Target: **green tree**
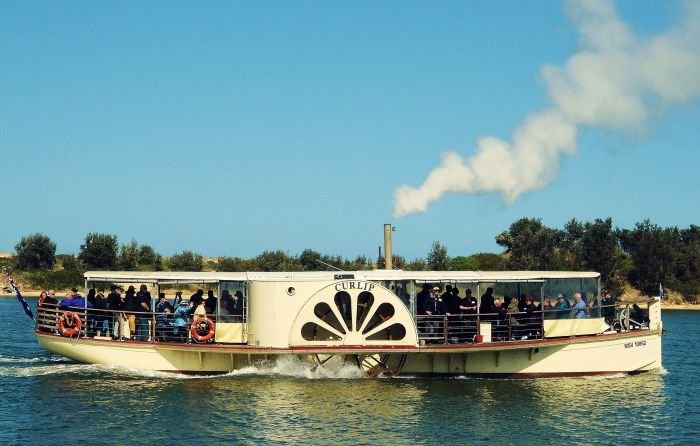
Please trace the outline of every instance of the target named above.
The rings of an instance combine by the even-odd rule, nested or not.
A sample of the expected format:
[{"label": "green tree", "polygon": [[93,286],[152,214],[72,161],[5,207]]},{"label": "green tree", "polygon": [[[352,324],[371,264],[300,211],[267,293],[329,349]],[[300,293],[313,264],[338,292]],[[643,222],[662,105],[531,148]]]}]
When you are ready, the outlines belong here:
[{"label": "green tree", "polygon": [[453,271],[475,271],[479,269],[479,265],[477,261],[471,257],[463,256],[456,256],[450,260],[449,265],[449,269]]},{"label": "green tree", "polygon": [[425,259],[419,258],[418,259],[414,259],[411,261],[405,264],[404,269],[408,271],[427,271],[429,268],[428,264]]},{"label": "green tree", "polygon": [[138,261],[140,260],[138,243],[132,239],[128,245],[125,244],[121,245],[120,251],[118,259],[118,264],[120,269],[126,271],[135,271],[139,269],[140,262]]},{"label": "green tree", "polygon": [[675,273],[676,288],[687,298],[694,297],[700,295],[700,226],[692,225],[687,229],[680,230],[680,245],[677,254],[677,259]]},{"label": "green tree", "polygon": [[167,261],[169,268],[173,271],[191,271],[196,272],[201,271],[204,265],[203,256],[186,250],[170,257]]},{"label": "green tree", "polygon": [[630,283],[647,295],[652,296],[658,293],[659,284],[675,285],[676,252],[680,235],[677,228],[671,228],[663,229],[647,220],[637,223],[634,230],[623,230],[618,233],[622,248],[632,258],[632,267],[628,275]]},{"label": "green tree", "polygon": [[503,256],[499,254],[489,253],[477,253],[468,257],[472,260],[477,263],[477,270],[484,271],[501,271],[505,269],[506,262]]},{"label": "green tree", "polygon": [[61,264],[64,270],[69,270],[74,271],[82,269],[82,264],[75,255],[71,254],[61,254],[56,256],[57,259]]},{"label": "green tree", "polygon": [[223,257],[219,259],[217,266],[217,271],[226,272],[243,272],[253,270],[252,261],[247,259],[243,259],[238,257]]},{"label": "green tree", "polygon": [[301,269],[299,263],[282,251],[278,250],[276,251],[265,251],[256,257],[255,264],[258,270],[267,272],[280,271],[293,271]]},{"label": "green tree", "polygon": [[346,270],[359,270],[357,271],[371,269],[371,262],[366,256],[360,255],[353,260],[348,262]]},{"label": "green tree", "polygon": [[435,241],[427,255],[427,264],[430,270],[439,271],[446,271],[449,269],[450,259],[447,252],[447,248],[441,245],[439,241]]},{"label": "green tree", "polygon": [[298,260],[302,271],[316,271],[329,269],[321,263],[322,259],[322,255],[318,252],[314,250],[310,249],[306,249],[299,255]]},{"label": "green tree", "polygon": [[155,265],[160,262],[160,256],[151,246],[147,245],[142,245],[139,247],[138,258],[138,264],[142,266],[148,266]]},{"label": "green tree", "polygon": [[55,256],[56,248],[56,244],[47,236],[40,233],[37,233],[23,237],[15,246],[16,253],[15,258],[16,264],[19,269],[52,269],[56,260]]},{"label": "green tree", "polygon": [[583,231],[579,237],[576,256],[579,260],[576,268],[600,272],[603,287],[609,289],[616,295],[620,294],[624,289],[625,278],[622,272],[622,266],[623,256],[619,247],[618,239],[612,225],[612,219],[608,218],[605,220],[597,219],[592,223],[586,223],[583,227]]},{"label": "green tree", "polygon": [[506,264],[507,270],[555,270],[560,269],[562,263],[559,254],[559,246],[563,237],[562,231],[551,229],[543,225],[540,219],[523,218],[511,224],[510,228],[496,237],[497,244],[505,247],[507,252],[510,256]]},{"label": "green tree", "polygon": [[107,269],[113,269],[117,266],[118,252],[118,247],[117,238],[115,235],[95,233],[89,233],[86,237],[84,242],[80,247],[80,251],[78,258],[84,263],[87,268],[98,270]]}]

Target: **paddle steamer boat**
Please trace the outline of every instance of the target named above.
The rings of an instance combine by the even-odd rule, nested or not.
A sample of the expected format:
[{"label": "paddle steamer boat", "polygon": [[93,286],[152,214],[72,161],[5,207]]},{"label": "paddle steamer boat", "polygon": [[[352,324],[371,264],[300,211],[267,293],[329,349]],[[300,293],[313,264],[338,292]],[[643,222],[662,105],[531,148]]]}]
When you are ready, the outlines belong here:
[{"label": "paddle steamer boat", "polygon": [[[195,272],[117,272],[89,271],[84,274],[86,289],[145,285],[153,299],[150,308],[154,308],[160,292],[170,301],[184,294],[185,302],[196,289],[211,290],[215,296],[240,295],[237,315],[227,312],[222,298],[217,300],[215,309],[204,315],[191,315],[177,338],[172,314],[142,312],[137,315],[148,320],[147,330],[138,341],[123,330],[129,324],[97,324],[93,321],[125,320],[124,312],[82,308],[40,308],[36,321],[36,335],[39,343],[47,350],[82,363],[105,364],[161,371],[204,374],[225,373],[291,355],[317,366],[328,366],[332,360],[355,365],[371,376],[392,375],[469,376],[491,378],[521,378],[642,373],[660,369],[662,328],[660,297],[650,298],[645,307],[646,318],[635,320],[628,308],[617,308],[612,319],[602,302],[598,272],[503,272],[374,270],[346,272]],[[418,313],[422,289],[444,288],[448,284],[459,289],[461,298],[468,288],[478,299],[489,287],[498,300],[510,296],[533,296],[536,312],[504,315],[485,313],[429,316]],[[545,301],[563,293],[570,299],[576,292],[583,295],[588,304],[585,317],[574,319],[569,311],[542,311]]]}]

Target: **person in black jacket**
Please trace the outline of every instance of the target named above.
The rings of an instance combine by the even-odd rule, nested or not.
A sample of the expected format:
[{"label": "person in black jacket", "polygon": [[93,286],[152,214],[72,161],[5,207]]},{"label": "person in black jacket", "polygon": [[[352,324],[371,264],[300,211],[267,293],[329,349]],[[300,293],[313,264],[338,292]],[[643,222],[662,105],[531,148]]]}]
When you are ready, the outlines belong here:
[{"label": "person in black jacket", "polygon": [[130,338],[135,338],[136,328],[136,316],[133,312],[138,311],[138,306],[136,296],[136,292],[134,286],[129,286],[125,294],[123,303],[123,307],[128,324],[130,334]]},{"label": "person in black jacket", "polygon": [[151,295],[147,288],[147,286],[142,284],[140,287],[140,291],[136,294],[136,311],[138,311],[136,318],[136,336],[137,340],[146,341],[149,339],[149,330],[148,321],[151,320],[151,315],[146,313],[151,312]]},{"label": "person in black jacket", "polygon": [[115,339],[120,338],[119,334],[121,326],[120,325],[122,318],[123,303],[121,293],[123,290],[119,285],[112,285],[110,294],[107,297],[107,301],[106,301],[109,329]]}]

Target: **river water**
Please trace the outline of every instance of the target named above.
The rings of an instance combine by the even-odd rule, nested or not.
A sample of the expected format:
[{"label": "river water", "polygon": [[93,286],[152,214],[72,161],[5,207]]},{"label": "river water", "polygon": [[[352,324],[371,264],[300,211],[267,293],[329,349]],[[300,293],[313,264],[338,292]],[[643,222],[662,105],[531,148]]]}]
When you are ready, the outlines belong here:
[{"label": "river water", "polygon": [[[0,444],[133,444],[402,444],[425,445],[466,444],[542,445],[577,444],[698,444],[700,440],[700,351],[696,347],[700,334],[700,312],[666,311],[662,316],[667,333],[663,340],[664,370],[653,374],[599,378],[565,378],[538,380],[490,380],[431,378],[392,378],[370,379],[358,376],[353,369],[315,370],[289,359],[267,366],[216,377],[196,377],[78,364],[41,350],[33,336],[32,324],[15,299],[0,299]],[[28,299],[34,309],[37,299]]]}]

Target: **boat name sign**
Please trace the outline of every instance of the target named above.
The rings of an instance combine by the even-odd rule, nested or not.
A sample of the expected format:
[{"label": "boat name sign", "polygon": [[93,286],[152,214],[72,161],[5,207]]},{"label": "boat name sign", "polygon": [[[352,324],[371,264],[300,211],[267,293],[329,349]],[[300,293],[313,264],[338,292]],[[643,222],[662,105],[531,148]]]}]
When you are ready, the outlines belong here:
[{"label": "boat name sign", "polygon": [[335,284],[335,290],[338,291],[349,290],[354,289],[367,291],[371,291],[376,285],[370,282],[356,281],[344,281]]}]

